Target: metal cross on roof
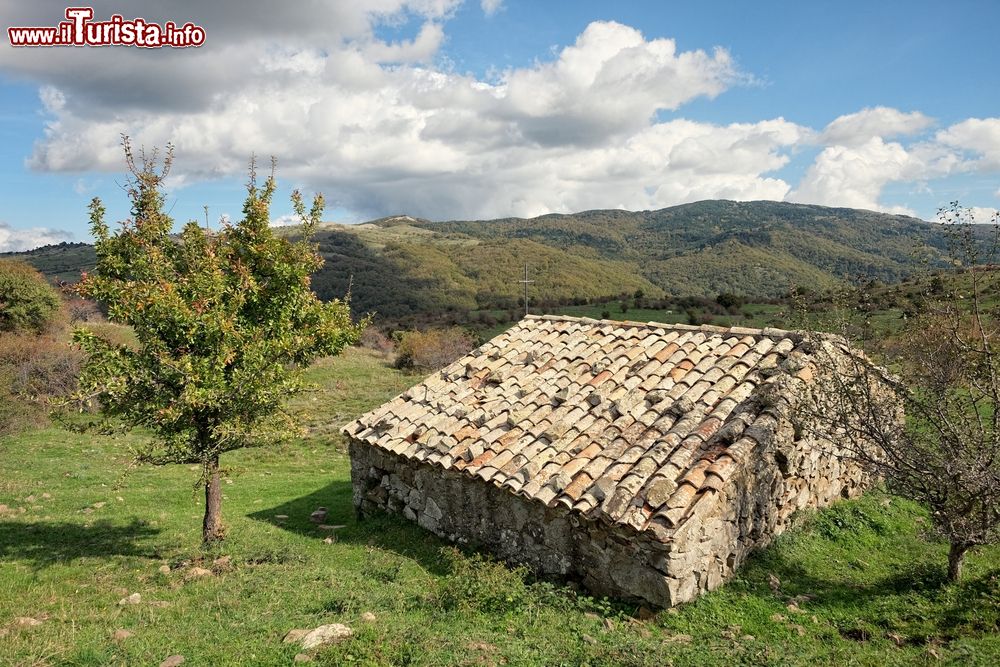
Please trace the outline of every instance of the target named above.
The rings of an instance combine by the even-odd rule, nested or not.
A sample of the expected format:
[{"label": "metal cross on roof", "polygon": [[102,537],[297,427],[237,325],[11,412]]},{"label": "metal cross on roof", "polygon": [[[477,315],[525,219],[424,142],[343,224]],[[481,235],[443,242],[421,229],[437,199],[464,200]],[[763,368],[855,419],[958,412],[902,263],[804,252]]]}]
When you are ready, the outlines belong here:
[{"label": "metal cross on roof", "polygon": [[525,316],[529,315],[528,314],[528,285],[533,283],[536,281],[528,279],[528,267],[526,263],[524,266],[524,276],[523,280],[517,281],[524,285],[524,300]]}]

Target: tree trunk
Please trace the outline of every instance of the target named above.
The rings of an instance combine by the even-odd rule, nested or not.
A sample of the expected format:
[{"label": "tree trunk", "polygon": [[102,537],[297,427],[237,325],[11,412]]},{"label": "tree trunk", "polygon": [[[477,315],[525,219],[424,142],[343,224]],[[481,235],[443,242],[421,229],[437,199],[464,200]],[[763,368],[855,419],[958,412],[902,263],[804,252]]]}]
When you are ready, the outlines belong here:
[{"label": "tree trunk", "polygon": [[952,543],[950,547],[949,556],[948,577],[948,581],[954,583],[959,581],[961,577],[964,560],[968,547],[963,545]]},{"label": "tree trunk", "polygon": [[205,505],[205,511],[203,525],[203,543],[208,544],[222,539],[224,535],[224,529],[221,517],[221,503],[222,499],[219,468],[219,459],[218,455],[206,464]]}]

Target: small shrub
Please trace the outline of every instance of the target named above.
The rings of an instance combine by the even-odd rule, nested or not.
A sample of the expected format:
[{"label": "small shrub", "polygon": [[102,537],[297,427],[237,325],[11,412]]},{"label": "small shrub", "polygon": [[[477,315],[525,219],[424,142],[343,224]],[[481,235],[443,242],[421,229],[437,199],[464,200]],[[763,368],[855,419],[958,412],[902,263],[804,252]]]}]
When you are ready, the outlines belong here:
[{"label": "small shrub", "polygon": [[483,613],[500,614],[517,611],[528,601],[529,589],[525,582],[529,570],[522,566],[510,569],[502,564],[477,554],[466,556],[453,547],[445,547],[440,552],[448,567],[448,574],[443,578],[438,591],[438,601],[442,608],[449,611],[477,611]]},{"label": "small shrub", "polygon": [[0,336],[0,373],[3,377],[3,383],[13,395],[18,395],[34,399],[44,399],[69,395],[75,388],[77,376],[83,356],[66,342],[51,336],[38,336],[5,334]]},{"label": "small shrub", "polygon": [[93,301],[76,297],[66,300],[66,311],[71,323],[94,323],[103,321],[104,317],[98,305]]},{"label": "small shrub", "polygon": [[55,399],[67,396],[75,389],[77,376],[83,356],[60,338],[48,335],[0,333],[0,434],[6,434],[45,424],[50,403]]},{"label": "small shrub", "polygon": [[469,334],[460,328],[454,327],[447,329],[433,329],[421,332],[417,331],[404,332],[400,334],[395,364],[397,368],[412,368],[424,370],[434,370],[442,367],[463,356],[474,347],[474,341]]},{"label": "small shrub", "polygon": [[24,262],[15,260],[0,260],[0,331],[9,332],[29,332],[40,333],[54,323],[60,313],[61,301],[57,292],[36,269]]},{"label": "small shrub", "polygon": [[359,345],[363,348],[372,350],[385,355],[392,353],[395,347],[393,341],[374,326],[369,325],[363,332],[359,341]]}]

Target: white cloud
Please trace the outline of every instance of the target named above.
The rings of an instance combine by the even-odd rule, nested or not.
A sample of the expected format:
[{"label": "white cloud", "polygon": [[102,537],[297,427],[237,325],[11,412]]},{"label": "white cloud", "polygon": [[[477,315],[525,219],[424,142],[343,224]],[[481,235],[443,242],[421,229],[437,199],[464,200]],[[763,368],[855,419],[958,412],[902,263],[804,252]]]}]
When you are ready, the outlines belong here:
[{"label": "white cloud", "polygon": [[[594,22],[550,60],[508,70],[491,82],[415,61],[430,59],[444,35],[437,18],[428,18],[416,39],[395,45],[376,41],[370,28],[334,45],[267,44],[250,39],[242,55],[240,84],[190,108],[161,107],[154,98],[138,108],[121,107],[101,97],[101,108],[80,104],[77,89],[67,84],[49,83],[45,95],[50,121],[29,162],[39,171],[122,171],[118,135],[128,132],[136,144],[161,145],[173,140],[177,153],[172,183],[242,175],[249,153],[279,156],[281,176],[325,192],[330,203],[362,216],[402,211],[433,218],[523,215],[611,206],[650,208],[679,203],[691,197],[781,198],[790,186],[766,174],[786,164],[785,150],[803,136],[804,129],[783,120],[724,126],[681,120],[655,122],[656,111],[676,109],[693,98],[718,95],[740,75],[726,51],[678,51],[672,39],[646,39],[638,30],[613,22]],[[449,3],[431,4],[425,17],[447,16]],[[200,76],[195,63],[178,66],[196,80]]]},{"label": "white cloud", "polygon": [[970,207],[972,222],[979,224],[987,224],[1000,223],[1000,210],[988,207]]},{"label": "white cloud", "polygon": [[444,38],[444,31],[441,25],[428,20],[421,28],[417,36],[411,40],[389,44],[376,41],[364,48],[365,55],[373,61],[379,63],[392,63],[429,62],[437,52]]},{"label": "white cloud", "polygon": [[504,8],[504,0],[481,0],[481,8],[486,16],[493,16]]},{"label": "white cloud", "polygon": [[270,220],[270,226],[275,227],[301,225],[303,220],[296,214],[286,214],[274,219]]},{"label": "white cloud", "polygon": [[12,227],[7,223],[0,221],[0,252],[21,252],[45,245],[58,243],[72,240],[72,235],[68,232],[40,227],[25,229],[17,229]]},{"label": "white cloud", "polygon": [[974,164],[976,168],[984,170],[1000,170],[1000,118],[995,117],[986,119],[972,118],[956,124],[938,133],[936,137],[937,141],[943,144],[965,151],[974,156]]},{"label": "white cloud", "polygon": [[915,134],[927,129],[933,124],[933,120],[918,111],[905,113],[896,109],[884,107],[865,108],[858,112],[838,117],[826,127],[818,137],[819,143],[849,146],[859,146],[876,137],[884,139]]},{"label": "white cloud", "polygon": [[995,168],[991,161],[995,158],[1000,166],[1000,123],[1000,119],[969,120],[939,131],[930,139],[919,139],[905,144],[888,138],[918,134],[928,129],[934,122],[919,112],[904,113],[894,109],[878,107],[839,117],[816,136],[816,140],[825,145],[790,196],[792,201],[869,209],[915,216],[915,211],[905,205],[884,203],[880,198],[887,184],[902,182],[915,183],[917,191],[927,190],[927,180],[958,173]]},{"label": "white cloud", "polygon": [[926,177],[930,169],[928,161],[896,142],[887,142],[877,136],[858,146],[835,145],[826,147],[811,165],[797,188],[788,198],[792,201],[884,211],[894,213],[913,215],[913,211],[903,206],[883,205],[879,200],[882,190],[888,183],[906,180],[914,180]]}]

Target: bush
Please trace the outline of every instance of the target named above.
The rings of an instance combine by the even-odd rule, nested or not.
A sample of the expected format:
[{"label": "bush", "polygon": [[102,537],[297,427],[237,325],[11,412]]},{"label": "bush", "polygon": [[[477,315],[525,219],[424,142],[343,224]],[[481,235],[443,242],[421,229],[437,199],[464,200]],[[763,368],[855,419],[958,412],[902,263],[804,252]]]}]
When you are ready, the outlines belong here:
[{"label": "bush", "polygon": [[66,309],[71,323],[86,323],[103,321],[104,317],[98,305],[93,301],[76,297],[66,300]]},{"label": "bush", "polygon": [[444,547],[440,553],[448,567],[448,573],[441,581],[437,597],[442,609],[463,612],[473,611],[490,614],[500,614],[517,611],[528,601],[529,589],[524,580],[530,572],[523,566],[511,569],[500,563],[477,554],[467,557],[454,547]]},{"label": "bush", "polygon": [[363,332],[359,341],[359,346],[387,355],[392,353],[395,347],[393,341],[374,326],[369,325]]},{"label": "bush", "polygon": [[76,380],[82,360],[82,354],[59,337],[24,334],[0,333],[0,434],[11,433],[31,426],[45,424],[49,405],[53,400],[67,396],[76,388]]},{"label": "bush", "polygon": [[475,346],[475,342],[468,333],[460,328],[455,327],[447,329],[433,329],[421,332],[413,331],[400,333],[395,364],[397,368],[412,368],[424,370],[433,370],[443,367],[463,356]]},{"label": "bush", "polygon": [[27,331],[40,333],[53,324],[60,312],[61,301],[57,292],[36,269],[24,262],[15,260],[0,260],[0,331],[9,332]]}]

